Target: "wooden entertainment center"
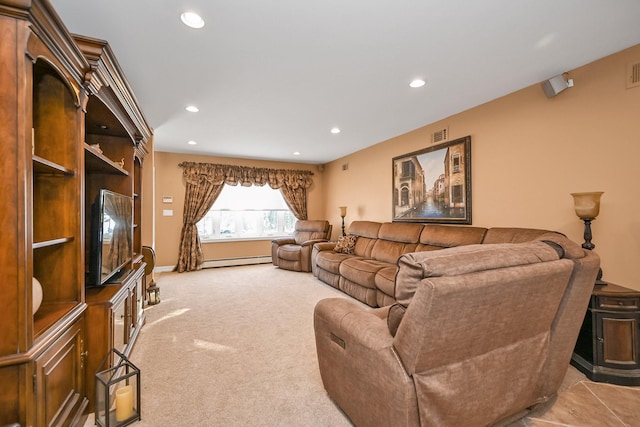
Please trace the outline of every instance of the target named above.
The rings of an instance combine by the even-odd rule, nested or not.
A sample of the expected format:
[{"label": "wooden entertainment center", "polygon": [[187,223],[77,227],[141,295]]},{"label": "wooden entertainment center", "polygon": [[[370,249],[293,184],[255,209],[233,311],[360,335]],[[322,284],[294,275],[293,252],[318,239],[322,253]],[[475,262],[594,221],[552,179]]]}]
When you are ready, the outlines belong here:
[{"label": "wooden entertainment center", "polygon": [[[47,0],[0,0],[0,158],[4,161],[0,177],[0,270],[2,277],[0,284],[0,425],[17,423],[21,426],[82,426],[88,413],[92,412],[94,376],[104,358],[115,348],[128,356],[144,322],[145,278],[142,251],[142,174],[144,158],[152,146],[152,132],[108,44],[103,41],[70,34]],[[127,273],[117,283],[91,288],[85,286],[91,235],[91,205],[102,188],[130,197],[133,202],[129,261],[125,267]],[[38,308],[39,288],[33,284],[33,277],[41,283],[42,301]]]}]

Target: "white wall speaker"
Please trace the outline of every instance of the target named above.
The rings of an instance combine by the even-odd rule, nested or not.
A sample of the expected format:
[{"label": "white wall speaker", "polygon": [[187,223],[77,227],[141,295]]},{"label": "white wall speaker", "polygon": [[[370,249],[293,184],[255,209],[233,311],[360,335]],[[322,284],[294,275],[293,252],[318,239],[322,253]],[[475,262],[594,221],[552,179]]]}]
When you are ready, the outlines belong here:
[{"label": "white wall speaker", "polygon": [[542,83],[542,87],[547,97],[551,98],[557,95],[561,92],[569,87],[569,85],[562,75],[558,75],[547,80]]}]

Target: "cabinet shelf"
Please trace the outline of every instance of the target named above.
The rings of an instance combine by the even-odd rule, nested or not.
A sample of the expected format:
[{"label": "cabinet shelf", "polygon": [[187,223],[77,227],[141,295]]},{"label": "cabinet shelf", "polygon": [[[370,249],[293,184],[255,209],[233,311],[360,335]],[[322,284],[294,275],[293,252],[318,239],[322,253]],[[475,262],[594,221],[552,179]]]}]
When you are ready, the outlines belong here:
[{"label": "cabinet shelf", "polygon": [[65,243],[71,242],[75,239],[72,235],[71,237],[66,237],[51,239],[33,243],[33,249],[37,249],[47,247],[64,244]]},{"label": "cabinet shelf", "polygon": [[47,174],[54,174],[70,176],[76,175],[74,171],[67,168],[56,163],[36,155],[32,155],[33,163],[34,173]]},{"label": "cabinet shelf", "polygon": [[85,153],[85,165],[87,173],[102,173],[125,176],[129,176],[128,171],[122,168],[104,155],[95,150],[85,143],[84,145]]},{"label": "cabinet shelf", "polygon": [[34,316],[34,337],[36,338],[44,332],[51,328],[55,323],[61,319],[74,308],[79,304],[76,302],[60,302],[50,303],[44,302]]}]

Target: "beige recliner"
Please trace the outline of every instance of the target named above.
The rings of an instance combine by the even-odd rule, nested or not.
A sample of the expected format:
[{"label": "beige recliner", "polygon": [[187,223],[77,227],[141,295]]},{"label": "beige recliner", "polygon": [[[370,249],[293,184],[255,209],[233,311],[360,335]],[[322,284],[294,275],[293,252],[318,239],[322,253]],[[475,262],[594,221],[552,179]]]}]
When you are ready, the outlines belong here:
[{"label": "beige recliner", "polygon": [[599,267],[599,257],[558,234],[549,234],[534,242],[472,245],[442,250],[407,254],[400,257],[395,293],[397,304],[373,310],[358,302],[342,298],[321,300],[317,305],[314,314],[316,344],[322,381],[330,396],[356,426],[488,426],[526,414],[527,408],[546,401],[556,394],[566,372]]},{"label": "beige recliner", "polygon": [[311,256],[314,243],[329,241],[331,235],[332,227],[328,221],[322,220],[298,220],[292,237],[279,238],[272,240],[271,244],[272,262],[274,266],[289,270],[305,272],[311,272]]}]

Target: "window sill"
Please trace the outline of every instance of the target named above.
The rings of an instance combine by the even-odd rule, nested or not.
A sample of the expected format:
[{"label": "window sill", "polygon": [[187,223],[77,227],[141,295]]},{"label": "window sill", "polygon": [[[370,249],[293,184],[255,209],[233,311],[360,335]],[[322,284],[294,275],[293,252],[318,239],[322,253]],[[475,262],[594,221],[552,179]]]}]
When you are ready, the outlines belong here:
[{"label": "window sill", "polygon": [[231,237],[223,238],[201,239],[201,244],[212,243],[234,242],[253,241],[270,241],[274,239],[286,237],[292,237],[292,235],[274,235],[272,236],[268,236],[246,237]]}]

